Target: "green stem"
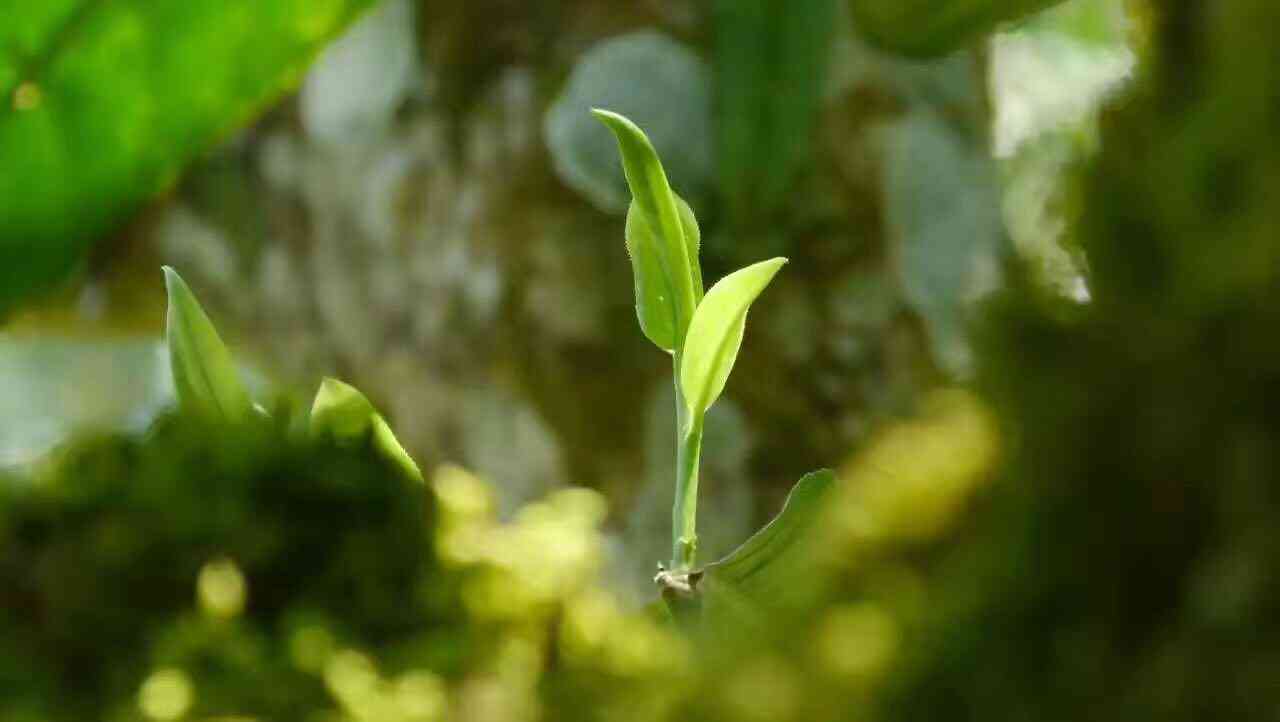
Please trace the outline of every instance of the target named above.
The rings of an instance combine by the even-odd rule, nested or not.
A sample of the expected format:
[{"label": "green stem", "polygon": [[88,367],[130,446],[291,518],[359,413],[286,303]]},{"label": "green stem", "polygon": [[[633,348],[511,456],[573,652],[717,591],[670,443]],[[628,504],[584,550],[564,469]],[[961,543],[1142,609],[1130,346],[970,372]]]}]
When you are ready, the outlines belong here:
[{"label": "green stem", "polygon": [[703,431],[703,419],[701,414],[690,417],[679,386],[678,361],[675,386],[677,429],[677,469],[672,531],[673,547],[671,567],[673,571],[681,572],[691,570],[695,563],[697,545],[696,518],[699,464]]}]

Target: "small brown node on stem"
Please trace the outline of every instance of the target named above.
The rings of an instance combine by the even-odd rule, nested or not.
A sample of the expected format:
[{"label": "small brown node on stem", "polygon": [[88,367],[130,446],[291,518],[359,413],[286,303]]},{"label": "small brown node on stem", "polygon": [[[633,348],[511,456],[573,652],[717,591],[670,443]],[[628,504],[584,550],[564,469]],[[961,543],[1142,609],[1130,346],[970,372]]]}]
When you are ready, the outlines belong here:
[{"label": "small brown node on stem", "polygon": [[703,575],[703,570],[696,570],[685,572],[675,572],[660,568],[654,579],[654,583],[659,587],[662,597],[669,602],[676,600],[694,600],[698,595],[697,587]]}]

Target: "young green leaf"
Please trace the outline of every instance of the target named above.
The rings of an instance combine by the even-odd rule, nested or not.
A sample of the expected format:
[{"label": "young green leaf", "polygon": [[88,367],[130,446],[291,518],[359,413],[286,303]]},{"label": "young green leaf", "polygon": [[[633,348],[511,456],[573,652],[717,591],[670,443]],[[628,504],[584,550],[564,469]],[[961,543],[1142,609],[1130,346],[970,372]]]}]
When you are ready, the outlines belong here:
[{"label": "young green leaf", "polygon": [[422,481],[422,475],[417,465],[400,444],[386,422],[364,395],[352,386],[333,378],[324,378],[314,400],[310,420],[310,429],[313,436],[329,436],[341,445],[354,445],[369,442],[377,453],[400,469],[411,478]]},{"label": "young green leaf", "polygon": [[786,262],[786,258],[774,258],[741,269],[723,278],[709,290],[696,311],[687,333],[680,371],[680,381],[686,404],[692,416],[700,416],[710,407],[722,392],[737,356],[743,335],[747,312],[750,306]]},{"label": "young green leaf", "polygon": [[168,299],[166,338],[175,390],[180,406],[186,411],[211,421],[235,423],[248,419],[253,410],[250,398],[241,381],[233,358],[217,334],[216,330],[185,282],[172,268],[165,265],[164,270]]},{"label": "young green leaf", "polygon": [[[643,332],[658,347],[669,352],[674,352],[676,342],[674,293],[662,268],[657,238],[634,201],[628,209],[625,234],[627,250],[631,260],[635,285],[637,316]],[[677,195],[676,199],[685,243],[693,272],[695,299],[700,300],[703,294],[699,261],[700,233],[693,211],[685,201]]]},{"label": "young green leaf", "polygon": [[362,441],[368,437],[376,410],[364,395],[354,387],[336,379],[326,377],[322,381],[314,400],[310,417],[310,429],[313,436],[329,436],[340,443]]},{"label": "young green leaf", "polygon": [[648,138],[634,123],[617,113],[596,109],[591,112],[612,131],[618,144],[625,175],[639,213],[655,239],[657,265],[667,279],[673,298],[675,339],[678,343],[683,338],[699,301],[700,272],[695,281],[695,262],[690,256],[690,245],[686,240],[676,196],[670,186],[658,156]]}]

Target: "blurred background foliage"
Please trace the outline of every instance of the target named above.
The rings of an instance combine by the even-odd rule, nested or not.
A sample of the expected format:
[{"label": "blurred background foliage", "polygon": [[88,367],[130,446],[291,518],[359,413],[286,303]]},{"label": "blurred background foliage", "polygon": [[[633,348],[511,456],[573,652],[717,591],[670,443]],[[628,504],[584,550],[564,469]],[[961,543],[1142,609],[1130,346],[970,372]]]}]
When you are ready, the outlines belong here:
[{"label": "blurred background foliage", "polygon": [[[0,595],[0,719],[759,719],[1271,719],[1278,705],[1276,423],[1276,210],[1280,11],[1268,0],[891,1],[887,0],[291,2],[1,2],[0,7]],[[790,587],[764,623],[684,635],[648,603],[653,562],[667,553],[673,436],[667,362],[637,332],[621,235],[627,193],[609,136],[584,111],[597,104],[629,114],[647,130],[702,224],[707,278],[775,253],[793,259],[753,315],[738,370],[708,422],[701,538],[707,560],[721,556],[768,518],[803,472],[829,465],[839,479]],[[250,439],[210,433],[166,412],[173,392],[159,339],[164,307],[160,264],[178,266],[212,314],[279,424]],[[401,481],[359,451],[298,442],[288,431],[296,403],[324,375],[338,375],[366,391],[428,474],[427,488]]]},{"label": "blurred background foliage", "polygon": [[[259,375],[281,390],[307,388],[322,374],[338,374],[371,393],[427,467],[451,459],[502,482],[504,510],[565,482],[599,488],[626,509],[646,497],[665,507],[667,461],[643,439],[666,440],[641,409],[663,404],[665,365],[635,333],[620,238],[626,192],[611,140],[584,111],[602,104],[635,117],[656,141],[679,192],[693,202],[704,230],[708,277],[776,252],[795,259],[769,303],[756,312],[743,361],[760,383],[733,383],[723,412],[737,446],[709,490],[743,500],[729,538],[741,537],[769,508],[744,501],[766,486],[776,501],[798,474],[846,455],[879,420],[909,412],[922,388],[972,374],[965,322],[974,299],[994,286],[1002,258],[1014,249],[1042,265],[1045,281],[1068,294],[1084,292],[1077,253],[1061,228],[1070,213],[1066,167],[1091,151],[1089,126],[1099,100],[1133,64],[1124,15],[1110,2],[1080,0],[1003,29],[986,49],[920,62],[874,50],[844,2],[644,3],[622,9],[593,2],[423,4],[394,0],[379,5],[328,47],[304,76],[295,71],[312,47],[294,46],[272,67],[234,48],[292,42],[251,11],[300,26],[329,27],[351,14],[333,4],[306,11],[282,4],[192,6],[190,19],[254,72],[217,62],[218,72],[273,88],[300,81],[298,92],[267,103],[265,90],[200,110],[209,116],[170,153],[150,144],[176,182],[91,190],[93,205],[115,204],[109,221],[58,195],[85,173],[59,170],[21,134],[5,145],[5,172],[15,210],[0,215],[6,224],[33,220],[32,197],[79,230],[4,228],[4,267],[13,273],[3,352],[15,364],[41,364],[42,349],[89,343],[78,364],[103,359],[93,374],[141,373],[136,363],[111,358],[113,343],[140,348],[156,337],[162,302],[155,267],[168,262],[182,270]],[[79,419],[143,423],[146,411],[86,411],[66,392],[67,405],[10,427],[5,458],[33,459]],[[80,38],[112,11],[90,5],[55,22],[52,6],[26,12],[52,29],[26,40],[14,25],[11,53],[77,61]],[[45,84],[15,59],[7,122],[20,132],[57,117],[62,86]],[[198,110],[180,95],[208,85],[155,76],[150,104],[177,104],[166,124]],[[147,43],[196,47],[184,29],[146,34],[147,12],[125,3],[119,12]],[[179,71],[138,50],[115,61],[119,78]],[[46,405],[26,383],[14,383],[11,409]],[[239,40],[193,16],[203,11],[247,33]],[[75,125],[50,125],[65,143],[87,142]],[[152,398],[124,381],[102,385],[124,397]],[[64,156],[94,167],[103,153],[77,151]],[[135,102],[100,103],[102,112],[128,113]],[[598,408],[634,410],[598,424]],[[51,286],[45,268],[76,269]],[[19,88],[42,102],[19,108]],[[153,121],[137,117],[117,121],[149,129]],[[143,163],[117,143],[103,147]],[[143,380],[163,395],[165,378]],[[252,112],[255,122],[225,135]],[[1051,63],[1053,82],[1036,80]]]}]

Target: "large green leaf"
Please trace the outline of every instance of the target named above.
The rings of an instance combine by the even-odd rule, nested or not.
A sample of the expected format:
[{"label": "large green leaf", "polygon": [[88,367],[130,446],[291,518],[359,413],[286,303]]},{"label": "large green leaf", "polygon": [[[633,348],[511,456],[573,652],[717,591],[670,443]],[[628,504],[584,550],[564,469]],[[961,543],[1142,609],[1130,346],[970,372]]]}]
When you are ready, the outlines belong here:
[{"label": "large green leaf", "polygon": [[626,178],[639,214],[657,242],[654,255],[657,259],[674,297],[675,338],[677,342],[683,338],[700,300],[701,275],[695,280],[693,260],[690,256],[690,244],[686,240],[676,195],[672,190],[657,154],[646,135],[631,120],[611,111],[596,109],[591,112],[612,131],[617,141]]},{"label": "large green leaf", "polygon": [[915,57],[934,57],[954,51],[967,45],[1004,22],[1014,20],[1055,4],[1063,0],[851,0],[850,7],[857,29],[872,42],[888,50]]},{"label": "large green leaf", "polygon": [[[666,278],[658,252],[658,240],[634,202],[628,208],[625,234],[627,250],[632,264],[635,287],[637,316],[644,334],[656,345],[669,352],[673,352],[677,344],[674,292]],[[692,270],[695,298],[700,299],[703,293],[699,257],[700,231],[692,209],[682,198],[676,196],[682,229]]]},{"label": "large green leaf", "polygon": [[743,336],[747,312],[750,306],[786,262],[786,258],[775,258],[754,264],[728,275],[712,287],[698,307],[688,331],[680,371],[680,383],[691,417],[698,418],[713,404],[722,391],[736,359]]},{"label": "large green leaf", "polygon": [[224,423],[238,423],[248,419],[253,410],[250,398],[241,380],[232,355],[223,343],[212,323],[184,281],[173,269],[166,266],[164,270],[168,297],[166,336],[176,396],[183,410],[209,421]]},{"label": "large green leaf", "polygon": [[313,436],[330,438],[342,445],[353,446],[369,443],[375,451],[404,472],[408,477],[421,481],[423,477],[416,463],[403,448],[386,422],[363,393],[352,386],[334,378],[324,378],[314,400],[310,417],[310,431]]},{"label": "large green leaf", "polygon": [[65,277],[78,263],[90,242],[111,230],[144,202],[171,184],[183,166],[299,80],[306,64],[320,47],[373,0],[0,0],[0,313]]}]

